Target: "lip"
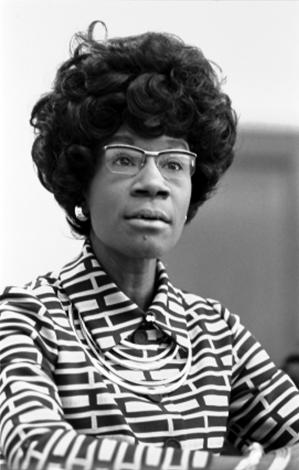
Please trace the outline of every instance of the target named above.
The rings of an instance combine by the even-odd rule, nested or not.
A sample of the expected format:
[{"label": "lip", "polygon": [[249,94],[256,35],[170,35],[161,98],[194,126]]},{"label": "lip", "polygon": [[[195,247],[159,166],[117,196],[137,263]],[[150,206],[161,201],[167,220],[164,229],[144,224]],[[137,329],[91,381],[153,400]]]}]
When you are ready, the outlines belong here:
[{"label": "lip", "polygon": [[124,217],[127,219],[133,219],[151,221],[161,221],[165,223],[170,224],[171,221],[169,216],[163,211],[162,210],[143,208],[145,209],[139,209],[131,212]]}]

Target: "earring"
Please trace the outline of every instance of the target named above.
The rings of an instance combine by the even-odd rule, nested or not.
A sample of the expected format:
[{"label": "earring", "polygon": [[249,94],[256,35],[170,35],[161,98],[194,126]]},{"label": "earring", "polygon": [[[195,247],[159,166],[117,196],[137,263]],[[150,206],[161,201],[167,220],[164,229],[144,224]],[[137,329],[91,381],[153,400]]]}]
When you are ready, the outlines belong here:
[{"label": "earring", "polygon": [[77,205],[74,210],[75,214],[75,216],[78,220],[78,221],[82,222],[86,222],[88,219],[88,218],[83,212],[83,211],[82,207]]}]

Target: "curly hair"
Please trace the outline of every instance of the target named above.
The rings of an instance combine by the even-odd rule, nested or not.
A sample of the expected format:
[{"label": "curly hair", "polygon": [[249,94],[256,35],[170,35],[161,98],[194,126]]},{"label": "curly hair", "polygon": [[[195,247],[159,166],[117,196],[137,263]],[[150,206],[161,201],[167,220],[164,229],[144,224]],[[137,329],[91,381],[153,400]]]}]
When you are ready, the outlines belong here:
[{"label": "curly hair", "polygon": [[213,192],[220,177],[230,165],[233,159],[236,135],[237,119],[229,98],[221,89],[221,82],[216,72],[216,65],[206,59],[199,48],[185,44],[181,39],[168,33],[148,32],[140,35],[108,39],[101,41],[95,39],[94,29],[98,21],[91,23],[86,33],[78,33],[74,36],[75,42],[70,58],[61,65],[57,72],[52,90],[39,99],[32,111],[30,122],[34,128],[36,136],[32,148],[32,156],[41,182],[54,196],[66,213],[67,219],[73,230],[79,235],[88,236],[90,231],[90,221],[82,222],[76,219],[74,209],[76,205],[82,205],[87,190],[95,172],[98,156],[96,149],[105,144],[124,122],[141,136],[154,137],[164,134],[185,139],[193,152],[197,153],[196,170],[192,178],[192,194],[186,222],[193,218],[198,208]]}]

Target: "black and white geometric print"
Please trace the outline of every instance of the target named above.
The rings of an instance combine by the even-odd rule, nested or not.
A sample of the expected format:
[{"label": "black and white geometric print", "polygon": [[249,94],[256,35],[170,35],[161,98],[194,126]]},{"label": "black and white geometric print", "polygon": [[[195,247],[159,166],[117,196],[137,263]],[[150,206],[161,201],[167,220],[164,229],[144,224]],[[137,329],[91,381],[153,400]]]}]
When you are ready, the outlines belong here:
[{"label": "black and white geometric print", "polygon": [[258,441],[268,450],[299,441],[299,393],[284,374],[276,368],[260,345],[241,324],[238,317],[213,300],[182,292],[171,285],[162,262],[158,264],[159,282],[157,294],[148,311],[144,312],[122,293],[100,266],[87,241],[78,258],[64,267],[58,275],[43,276],[23,288],[10,287],[4,291],[0,305],[1,337],[1,447],[10,467],[29,469],[63,468],[72,470],[83,469],[159,469],[164,468],[180,470],[207,467],[210,452],[220,453],[226,438],[241,449],[251,441]]}]

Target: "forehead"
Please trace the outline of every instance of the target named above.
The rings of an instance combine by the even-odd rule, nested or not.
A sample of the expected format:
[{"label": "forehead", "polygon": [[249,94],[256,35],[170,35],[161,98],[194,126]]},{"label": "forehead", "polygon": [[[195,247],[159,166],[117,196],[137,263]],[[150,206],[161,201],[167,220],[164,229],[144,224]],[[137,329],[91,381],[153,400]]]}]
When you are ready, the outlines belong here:
[{"label": "forehead", "polygon": [[122,125],[114,135],[109,139],[109,143],[122,143],[130,145],[134,145],[148,150],[153,150],[171,148],[190,149],[187,141],[182,138],[171,137],[164,134],[160,136],[156,137],[148,137],[142,136],[137,133],[126,125]]}]

